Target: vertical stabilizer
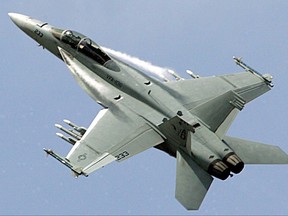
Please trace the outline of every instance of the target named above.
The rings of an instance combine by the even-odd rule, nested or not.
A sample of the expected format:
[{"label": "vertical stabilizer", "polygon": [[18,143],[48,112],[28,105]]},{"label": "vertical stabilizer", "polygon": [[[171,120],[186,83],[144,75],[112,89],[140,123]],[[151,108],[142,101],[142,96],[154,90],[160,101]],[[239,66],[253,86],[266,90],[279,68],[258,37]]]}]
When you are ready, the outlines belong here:
[{"label": "vertical stabilizer", "polygon": [[175,195],[177,200],[188,210],[197,210],[200,206],[213,180],[213,178],[205,171],[201,168],[185,153],[181,151],[177,151],[177,161],[176,184],[176,191]]}]

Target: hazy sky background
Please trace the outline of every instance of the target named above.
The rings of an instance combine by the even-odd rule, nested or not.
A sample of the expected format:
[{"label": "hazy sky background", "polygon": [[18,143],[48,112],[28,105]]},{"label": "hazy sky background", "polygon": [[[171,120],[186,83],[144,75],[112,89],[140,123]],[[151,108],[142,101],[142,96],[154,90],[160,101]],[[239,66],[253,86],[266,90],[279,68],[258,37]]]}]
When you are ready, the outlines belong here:
[{"label": "hazy sky background", "polygon": [[0,89],[0,165],[0,214],[49,214],[90,214],[100,215],[153,214],[162,215],[189,214],[194,215],[235,214],[239,215],[248,214],[268,215],[275,214],[288,214],[288,189],[287,184],[288,166],[246,166],[243,172],[225,181],[215,179],[199,211],[187,212],[174,197],[176,160],[157,150],[151,149],[122,163],[113,163],[86,178],[73,179],[69,170],[51,158],[45,158],[43,147],[51,148],[62,155],[66,155],[70,148],[68,144],[56,137],[54,125],[67,118],[87,128],[101,108],[75,83],[66,65],[48,52],[39,47],[13,24],[6,13],[13,12],[25,14],[59,27],[76,30],[88,36],[101,45],[133,55],[157,65],[170,67],[186,78],[185,69],[191,69],[202,76],[218,75],[242,71],[232,60],[233,55],[242,56],[247,63],[262,73],[270,72],[273,76],[275,87],[269,92],[246,106],[227,133],[231,135],[279,146],[288,153],[287,115],[288,79],[287,65],[288,61],[288,1],[177,1],[143,1],[91,1],[51,0],[47,1],[31,0],[24,1],[14,0],[1,0],[0,7],[1,68]]}]

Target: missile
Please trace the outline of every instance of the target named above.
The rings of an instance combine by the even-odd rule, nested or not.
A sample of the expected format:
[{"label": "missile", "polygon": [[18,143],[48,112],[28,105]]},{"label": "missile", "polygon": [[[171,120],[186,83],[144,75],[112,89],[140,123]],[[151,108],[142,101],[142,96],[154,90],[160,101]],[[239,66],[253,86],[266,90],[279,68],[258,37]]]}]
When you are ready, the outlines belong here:
[{"label": "missile", "polygon": [[272,82],[272,76],[269,74],[265,74],[263,75],[259,72],[255,70],[251,67],[245,63],[243,62],[241,57],[237,58],[238,57],[233,56],[233,58],[236,64],[243,68],[244,70],[253,74],[260,77],[261,78],[271,87],[275,86],[274,85]]},{"label": "missile", "polygon": [[69,143],[73,145],[77,142],[76,140],[70,137],[67,137],[60,133],[56,133],[57,136]]},{"label": "missile", "polygon": [[176,72],[170,69],[166,70],[178,81],[180,80],[184,80],[184,78],[180,77]]},{"label": "missile", "polygon": [[63,121],[70,126],[74,128],[77,128],[78,126],[70,121],[66,119],[63,120]]},{"label": "missile", "polygon": [[234,56],[233,57],[233,58],[235,62],[235,63],[239,65],[242,61],[242,57],[238,57],[238,58]]},{"label": "missile", "polygon": [[66,159],[55,153],[54,152],[54,151],[50,149],[44,149],[46,148],[42,149],[45,151],[47,155],[49,155],[53,157],[57,160],[64,164],[68,165],[68,167],[70,168],[73,166],[69,166],[70,164],[66,164],[68,162]]},{"label": "missile", "polygon": [[78,140],[79,140],[83,137],[80,135],[75,133],[74,131],[70,130],[69,130],[58,124],[55,124],[55,128],[56,127],[61,130],[68,134],[69,135],[70,135]]},{"label": "missile", "polygon": [[83,136],[87,130],[86,128],[78,126],[72,122],[66,119],[63,120],[63,121],[70,126],[75,130],[81,134]]},{"label": "missile", "polygon": [[46,148],[43,149],[46,153],[47,158],[50,154],[51,155],[52,150],[50,149],[44,149]]},{"label": "missile", "polygon": [[191,77],[195,79],[200,78],[200,76],[196,74],[195,74],[190,70],[186,70],[186,73],[191,76]]},{"label": "missile", "polygon": [[69,160],[59,155],[52,150],[50,149],[44,149],[46,148],[42,149],[46,152],[46,154],[51,156],[63,164],[75,173],[75,176],[84,175],[86,177],[88,177],[88,174],[87,174],[81,170],[80,171],[77,167],[76,169],[73,164],[71,164]]}]

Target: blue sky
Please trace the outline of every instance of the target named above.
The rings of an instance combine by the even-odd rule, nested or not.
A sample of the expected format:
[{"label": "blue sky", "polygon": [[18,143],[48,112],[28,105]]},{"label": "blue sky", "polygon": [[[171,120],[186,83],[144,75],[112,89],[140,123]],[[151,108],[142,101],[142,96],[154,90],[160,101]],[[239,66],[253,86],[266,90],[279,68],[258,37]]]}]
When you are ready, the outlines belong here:
[{"label": "blue sky", "polygon": [[56,137],[54,125],[67,118],[81,125],[88,126],[101,108],[76,84],[64,63],[46,51],[38,47],[36,43],[21,32],[10,20],[7,13],[12,12],[22,13],[47,22],[58,27],[76,30],[88,36],[101,45],[133,55],[159,66],[167,66],[187,78],[184,71],[189,68],[202,76],[218,75],[241,71],[232,60],[233,55],[240,56],[255,69],[263,73],[269,72],[273,75],[275,87],[269,92],[246,106],[227,133],[231,135],[279,146],[288,153],[287,115],[288,79],[287,71],[288,55],[288,13],[288,1],[171,1],[131,1],[70,1],[2,0],[0,10],[1,41],[0,118],[1,126],[0,147],[0,162],[2,166],[0,172],[0,214],[63,214],[116,215],[137,214],[178,215],[250,214],[266,215],[288,213],[287,197],[288,191],[287,183],[288,169],[287,165],[277,166],[246,166],[243,172],[225,181],[215,180],[198,212],[188,212],[174,199],[176,163],[174,159],[155,149],[151,149],[122,163],[113,163],[86,178],[73,179],[69,171],[51,158],[46,158],[42,150],[45,146],[65,155],[71,147]]}]

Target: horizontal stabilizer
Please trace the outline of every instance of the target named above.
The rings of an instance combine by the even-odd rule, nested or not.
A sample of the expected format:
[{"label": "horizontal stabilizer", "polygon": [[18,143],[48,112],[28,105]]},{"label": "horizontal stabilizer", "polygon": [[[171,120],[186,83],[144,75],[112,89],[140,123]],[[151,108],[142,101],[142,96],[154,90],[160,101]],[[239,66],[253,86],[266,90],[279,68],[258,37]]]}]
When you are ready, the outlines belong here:
[{"label": "horizontal stabilizer", "polygon": [[186,209],[191,210],[197,210],[200,206],[213,180],[213,178],[205,171],[201,168],[186,154],[182,152],[177,151],[177,161],[176,184],[176,190],[175,194],[176,198]]},{"label": "horizontal stabilizer", "polygon": [[224,139],[225,141],[246,164],[288,164],[288,155],[281,149],[277,146],[269,145],[251,141],[241,139],[227,136],[225,136]]}]

